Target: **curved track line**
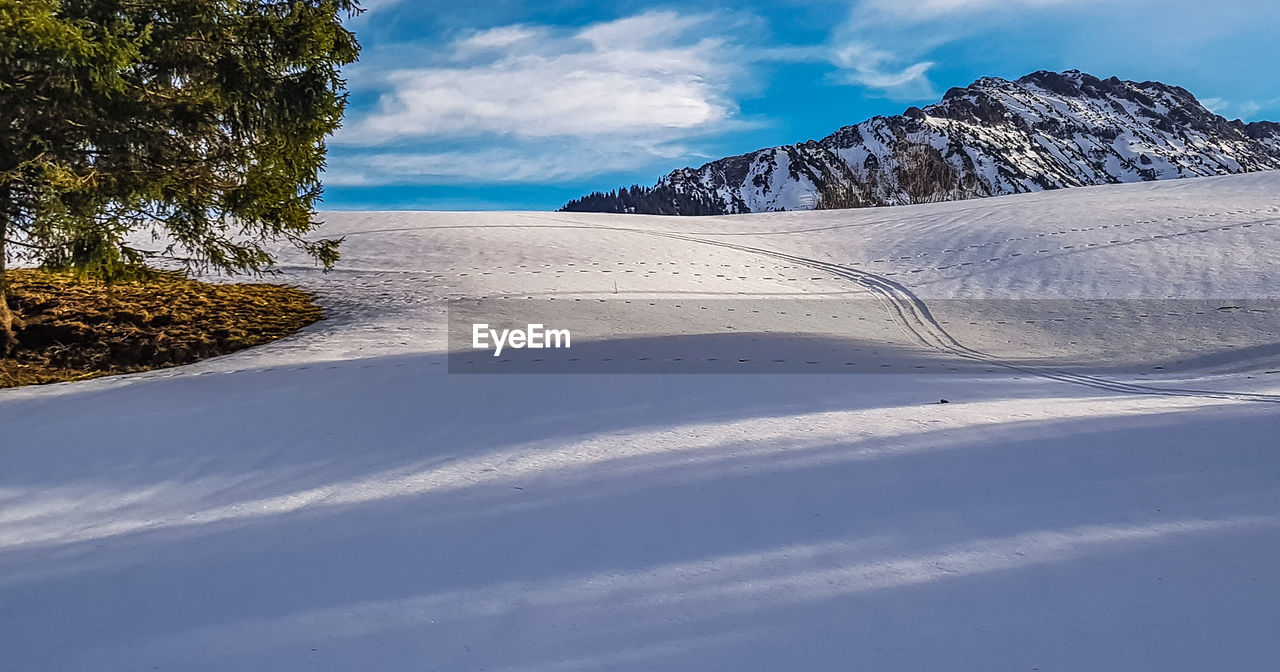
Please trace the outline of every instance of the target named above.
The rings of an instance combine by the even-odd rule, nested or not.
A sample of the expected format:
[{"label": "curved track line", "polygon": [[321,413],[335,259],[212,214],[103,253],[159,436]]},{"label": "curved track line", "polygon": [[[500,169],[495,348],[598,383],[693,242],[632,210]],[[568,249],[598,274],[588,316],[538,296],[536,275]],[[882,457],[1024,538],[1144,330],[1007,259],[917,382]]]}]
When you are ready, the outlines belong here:
[{"label": "curved track line", "polygon": [[1173,396],[1187,396],[1280,403],[1280,396],[1254,393],[1228,392],[1182,388],[1167,388],[1129,383],[1042,367],[1034,367],[1007,362],[965,346],[948,333],[934,318],[922,300],[900,284],[877,275],[821,261],[755,248],[689,237],[679,236],[682,240],[727,247],[745,252],[769,256],[818,269],[849,279],[872,292],[889,310],[895,321],[906,334],[924,346],[966,359],[1059,381],[1122,393]]},{"label": "curved track line", "polygon": [[963,358],[1056,381],[1086,386],[1091,388],[1127,394],[1194,397],[1273,403],[1280,403],[1280,395],[1181,388],[1169,388],[1129,383],[1053,369],[1014,364],[964,346],[943,328],[932,315],[923,300],[901,284],[875,274],[829,262],[753,247],[680,234],[623,227],[597,227],[575,221],[546,217],[535,218],[572,224],[574,228],[592,228],[637,233],[720,247],[782,260],[820,270],[851,280],[878,298],[904,333],[924,346]]}]

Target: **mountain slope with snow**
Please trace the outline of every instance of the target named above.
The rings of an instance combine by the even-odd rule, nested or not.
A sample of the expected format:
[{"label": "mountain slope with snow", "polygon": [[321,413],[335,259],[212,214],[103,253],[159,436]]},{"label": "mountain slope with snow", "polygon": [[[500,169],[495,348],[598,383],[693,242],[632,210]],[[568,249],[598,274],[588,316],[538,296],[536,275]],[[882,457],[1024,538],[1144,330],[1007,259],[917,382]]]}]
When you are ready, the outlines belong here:
[{"label": "mountain slope with snow", "polygon": [[1059,73],[1040,71],[1012,81],[991,77],[948,91],[941,102],[891,117],[879,117],[841,129],[821,140],[762,150],[672,172],[650,189],[633,189],[611,194],[595,194],[568,203],[565,210],[662,214],[720,214],[908,204],[1030,192],[1070,187],[1241,173],[1280,168],[1280,124],[1231,122],[1207,110],[1185,89],[1156,82],[1101,80],[1076,70]]},{"label": "mountain slope with snow", "polygon": [[[1031,670],[1265,671],[1280,658],[1280,583],[1274,565],[1280,550],[1280,311],[1260,301],[1280,299],[1280,171],[1191,180],[1103,186],[904,207],[691,218],[565,213],[326,213],[321,235],[345,236],[343,262],[327,275],[287,247],[280,250],[284,280],[315,290],[329,317],[291,338],[184,367],[59,385],[0,390],[0,668],[7,670],[389,670]],[[644,321],[617,325],[619,338],[546,355],[565,374],[450,374],[449,301],[483,297],[613,319],[634,308]],[[813,371],[831,364],[850,375],[652,375],[645,372],[758,366]],[[1069,365],[1086,336],[1104,341],[1103,358],[1132,358],[1137,370]],[[570,372],[623,364],[641,375],[574,375]]]}]

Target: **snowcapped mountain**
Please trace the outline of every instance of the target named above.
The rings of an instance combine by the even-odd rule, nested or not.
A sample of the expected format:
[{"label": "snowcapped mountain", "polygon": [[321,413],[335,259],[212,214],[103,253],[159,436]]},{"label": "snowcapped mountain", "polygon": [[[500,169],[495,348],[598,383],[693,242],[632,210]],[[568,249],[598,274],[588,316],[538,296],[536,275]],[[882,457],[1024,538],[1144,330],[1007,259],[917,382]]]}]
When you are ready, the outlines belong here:
[{"label": "snowcapped mountain", "polygon": [[1060,73],[1039,71],[1013,81],[990,77],[948,91],[941,102],[923,108],[911,107],[901,115],[875,118],[836,131],[822,140],[765,149],[671,172],[653,187],[631,187],[608,193],[597,193],[569,202],[563,210],[663,214],[718,214],[874,206],[953,200],[1100,184],[1240,173],[1280,168],[1280,123],[1230,121],[1209,111],[1186,89],[1161,83],[1101,79],[1073,70]]}]

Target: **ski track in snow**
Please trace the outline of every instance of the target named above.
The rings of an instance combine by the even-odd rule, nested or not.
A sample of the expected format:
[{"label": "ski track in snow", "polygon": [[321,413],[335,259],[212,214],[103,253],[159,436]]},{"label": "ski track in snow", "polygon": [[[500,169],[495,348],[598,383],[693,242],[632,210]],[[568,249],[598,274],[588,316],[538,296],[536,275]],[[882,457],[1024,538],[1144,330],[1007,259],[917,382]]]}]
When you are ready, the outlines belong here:
[{"label": "ski track in snow", "polygon": [[[1054,344],[1044,322],[1075,336],[1124,334],[1053,311],[1023,318],[955,315],[955,299],[1275,299],[1280,242],[1280,172],[884,209],[683,219],[552,213],[332,213],[323,233],[347,236],[340,268],[325,275],[283,250],[284,278],[316,291],[330,318],[286,340],[190,366],[78,383],[0,391],[0,669],[350,670],[1065,669],[1262,670],[1280,658],[1280,588],[1271,561],[1280,551],[1280,407],[1280,376],[1266,333],[1236,337],[1236,314],[1210,315],[1223,330],[1166,334],[1167,344],[1228,359],[1234,347],[1263,354],[1226,368],[1147,375],[1096,374],[1023,356]],[[478,296],[591,303],[620,298],[673,298],[647,327],[676,333],[722,323],[715,300],[865,299],[876,311],[770,317],[766,327],[800,323],[859,329],[858,368],[879,372],[911,370],[913,352],[937,355],[915,375],[449,375],[444,351],[446,299]],[[1171,308],[1150,323],[1173,326],[1192,316]]]},{"label": "ski track in snow", "polygon": [[[903,285],[876,274],[808,258],[790,255],[768,250],[677,234],[616,227],[590,227],[595,228],[667,237],[699,244],[717,246],[790,262],[830,273],[834,276],[850,280],[879,298],[898,326],[915,342],[924,346],[959,356],[1058,381],[1079,384],[1098,389],[1131,394],[1150,394],[1176,396],[1193,396],[1274,403],[1280,403],[1280,395],[1259,394],[1158,387],[1134,384],[1042,368],[1022,366],[1006,362],[964,346],[935,320],[924,302]],[[573,220],[555,219],[553,221],[582,224]],[[1227,226],[1217,230],[1229,230],[1235,227]],[[970,248],[983,247],[971,244]]]}]

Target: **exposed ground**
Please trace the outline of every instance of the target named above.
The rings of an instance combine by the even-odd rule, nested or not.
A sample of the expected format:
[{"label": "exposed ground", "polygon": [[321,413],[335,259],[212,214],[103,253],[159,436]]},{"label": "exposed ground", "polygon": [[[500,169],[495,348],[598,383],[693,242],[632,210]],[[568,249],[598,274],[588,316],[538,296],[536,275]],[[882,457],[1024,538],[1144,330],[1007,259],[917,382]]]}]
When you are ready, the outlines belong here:
[{"label": "exposed ground", "polygon": [[109,284],[37,270],[25,269],[10,271],[10,304],[22,322],[18,332],[19,346],[8,358],[0,358],[0,387],[68,381],[182,365],[282,338],[324,317],[309,293],[296,288],[271,284],[211,284],[167,272],[147,281]]}]

